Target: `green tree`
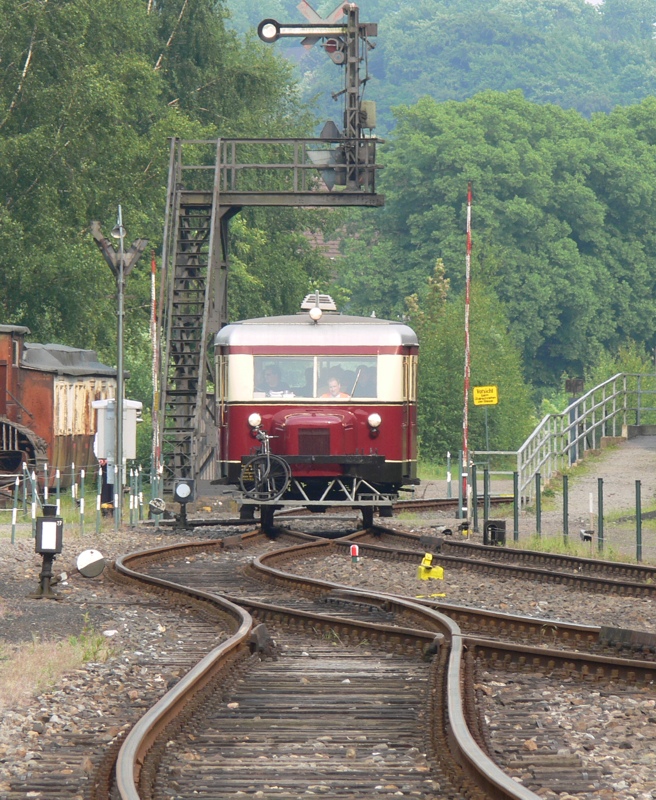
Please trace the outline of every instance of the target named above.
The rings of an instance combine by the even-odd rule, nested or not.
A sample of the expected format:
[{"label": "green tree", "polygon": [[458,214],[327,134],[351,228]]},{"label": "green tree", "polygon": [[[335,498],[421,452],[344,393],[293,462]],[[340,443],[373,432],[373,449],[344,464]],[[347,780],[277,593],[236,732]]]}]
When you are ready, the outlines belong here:
[{"label": "green tree", "polygon": [[656,297],[651,265],[656,257],[655,199],[656,159],[653,99],[587,120],[576,112],[528,102],[518,93],[485,92],[463,103],[437,103],[429,98],[398,110],[398,126],[385,151],[380,189],[387,197],[386,207],[368,217],[360,216],[351,224],[344,247],[345,258],[335,282],[350,294],[353,307],[365,308],[378,284],[384,287],[377,314],[400,314],[404,297],[425,280],[437,258],[442,258],[454,291],[462,291],[464,276],[466,197],[468,179],[474,182],[473,237],[476,278],[498,295],[516,343],[520,346],[527,377],[538,386],[555,385],[563,373],[582,374],[602,347],[615,351],[622,342],[633,339],[651,348],[656,340]]},{"label": "green tree", "polygon": [[[379,23],[375,49],[367,55],[371,79],[367,85],[367,96],[378,103],[379,132],[385,136],[394,126],[393,107],[413,104],[426,95],[438,101],[465,100],[484,90],[507,91],[520,89],[529,100],[575,109],[587,116],[597,111],[609,111],[615,106],[636,103],[656,93],[656,75],[653,69],[656,47],[653,35],[655,8],[653,0],[607,0],[599,5],[580,0],[460,0],[400,0],[396,3],[370,2],[361,5],[361,19]],[[339,122],[340,108],[330,98],[343,79],[341,73],[317,46],[307,51],[289,47],[290,40],[282,40],[274,46],[294,63],[306,98],[318,101],[320,119],[331,118]],[[277,9],[272,15],[288,22],[303,21],[291,0],[267,0],[266,9]],[[253,3],[230,0],[234,15],[241,20],[248,7],[252,24],[269,15],[268,10],[259,14]],[[332,10],[331,2],[316,5],[324,14]]]},{"label": "green tree", "polygon": [[[154,4],[141,0],[71,0],[55,4],[32,0],[19,4],[0,0],[3,23],[0,41],[0,184],[4,188],[0,204],[0,273],[0,313],[4,322],[27,324],[35,337],[98,349],[111,363],[115,349],[115,283],[87,231],[90,220],[100,218],[106,231],[115,225],[117,203],[122,203],[128,237],[146,236],[157,251],[161,240],[168,165],[168,137],[207,138],[235,135],[281,136],[306,133],[312,121],[301,106],[290,77],[290,67],[259,41],[245,40],[225,28],[224,4],[208,0],[185,3],[169,0]],[[126,338],[137,337],[148,321],[149,271],[144,258],[129,278],[126,299]],[[291,271],[307,284],[314,276],[304,273],[310,258],[297,247],[299,222],[292,212],[279,216],[275,239],[283,244]],[[234,297],[237,307],[249,298]],[[248,257],[240,266],[250,269]]]},{"label": "green tree", "polygon": [[[449,281],[445,278],[444,265],[439,260],[422,293],[407,298],[410,324],[416,329],[420,343],[418,386],[418,422],[421,456],[429,460],[442,460],[447,451],[456,452],[462,448],[462,427],[464,404],[464,295],[449,301]],[[471,289],[470,317],[471,386],[494,385],[498,386],[499,402],[488,415],[488,431],[490,447],[498,450],[517,449],[535,425],[535,411],[531,398],[531,388],[523,378],[520,352],[507,332],[507,322],[495,295],[475,281]],[[483,410],[474,406],[470,397],[469,404],[469,445],[471,449],[484,450],[486,446],[485,417]]]}]

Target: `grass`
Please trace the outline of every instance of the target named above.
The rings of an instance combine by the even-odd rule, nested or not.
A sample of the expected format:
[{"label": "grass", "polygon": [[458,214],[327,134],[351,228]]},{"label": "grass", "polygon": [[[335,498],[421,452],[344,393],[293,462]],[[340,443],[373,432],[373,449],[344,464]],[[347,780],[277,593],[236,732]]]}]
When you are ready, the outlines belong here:
[{"label": "grass", "polygon": [[114,654],[114,649],[110,645],[107,638],[102,634],[97,632],[90,623],[88,615],[84,615],[84,628],[79,636],[69,636],[68,643],[76,652],[78,652],[83,663],[92,662],[105,662],[110,656]]},{"label": "grass", "polygon": [[541,552],[587,558],[600,558],[604,560],[622,562],[631,560],[617,551],[605,542],[603,553],[599,552],[596,541],[590,542],[583,542],[571,534],[565,542],[563,535],[555,536],[540,536],[536,534],[517,543],[507,540],[507,546]]},{"label": "grass", "polygon": [[29,643],[13,646],[0,642],[0,710],[10,706],[37,693],[47,690],[57,684],[61,675],[77,668],[82,664],[92,661],[105,661],[115,652],[105,637],[94,630],[85,616],[85,626],[80,634],[58,642],[35,639]]},{"label": "grass", "polygon": [[423,517],[417,512],[406,510],[404,510],[394,515],[395,517],[400,522],[410,525],[420,525],[425,521]]},{"label": "grass", "polygon": [[[423,460],[419,460],[418,465],[418,476],[422,481],[431,480],[442,480],[446,481],[447,473],[446,464],[439,464],[434,462]],[[452,459],[451,465],[452,479],[457,480],[458,461]]]}]

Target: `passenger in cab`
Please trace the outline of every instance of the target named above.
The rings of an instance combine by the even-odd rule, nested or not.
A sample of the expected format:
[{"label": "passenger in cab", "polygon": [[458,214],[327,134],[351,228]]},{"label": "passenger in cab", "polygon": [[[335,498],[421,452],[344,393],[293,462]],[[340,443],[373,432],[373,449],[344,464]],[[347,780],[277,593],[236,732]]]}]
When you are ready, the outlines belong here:
[{"label": "passenger in cab", "polygon": [[350,397],[350,395],[342,391],[342,388],[339,379],[333,376],[328,379],[328,392],[321,395],[322,398],[333,399],[346,399]]}]

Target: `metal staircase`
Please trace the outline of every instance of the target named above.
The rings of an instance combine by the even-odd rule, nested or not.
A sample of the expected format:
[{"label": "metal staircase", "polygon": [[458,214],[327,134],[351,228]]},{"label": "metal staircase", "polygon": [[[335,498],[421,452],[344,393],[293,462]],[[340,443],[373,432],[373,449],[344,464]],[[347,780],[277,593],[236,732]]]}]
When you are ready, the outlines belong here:
[{"label": "metal staircase", "polygon": [[[358,141],[335,138],[275,140],[239,139],[207,141],[172,140],[162,262],[158,326],[160,333],[158,428],[165,491],[171,491],[174,480],[188,478],[210,482],[219,477],[216,471],[218,435],[214,409],[212,337],[227,321],[228,221],[245,206],[269,206],[306,207],[381,206],[385,199],[376,193],[375,139],[367,139],[365,148]],[[352,188],[332,192],[323,179],[329,166],[317,166],[317,153],[337,154],[350,150],[359,152]]]},{"label": "metal staircase", "polygon": [[216,440],[213,395],[206,390],[212,379],[210,339],[219,326],[215,297],[226,294],[218,287],[227,266],[215,247],[215,212],[219,208],[216,179],[211,191],[202,191],[202,186],[194,185],[208,173],[218,177],[216,162],[210,171],[205,164],[195,170],[190,188],[182,183],[185,168],[183,163],[184,145],[180,140],[173,140],[172,146],[165,236],[166,240],[160,296],[161,329],[163,337],[160,413],[162,455],[165,488],[170,489],[173,480],[179,478],[213,479],[214,449],[211,442]]}]

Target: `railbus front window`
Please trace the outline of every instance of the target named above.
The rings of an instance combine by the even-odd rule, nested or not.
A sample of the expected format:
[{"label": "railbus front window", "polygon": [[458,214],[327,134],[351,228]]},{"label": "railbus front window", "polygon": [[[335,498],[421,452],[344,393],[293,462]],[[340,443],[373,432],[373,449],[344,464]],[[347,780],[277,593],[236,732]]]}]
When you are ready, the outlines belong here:
[{"label": "railbus front window", "polygon": [[[323,397],[377,398],[377,359],[373,357],[343,357],[341,358],[318,358],[318,396]],[[336,384],[340,386],[336,394]]]},{"label": "railbus front window", "polygon": [[275,398],[311,398],[315,396],[314,364],[314,357],[286,357],[254,356],[254,399]]},{"label": "railbus front window", "polygon": [[253,360],[254,376],[253,399],[338,399],[359,398],[375,399],[377,395],[377,360],[375,356],[343,357],[255,356]]}]

